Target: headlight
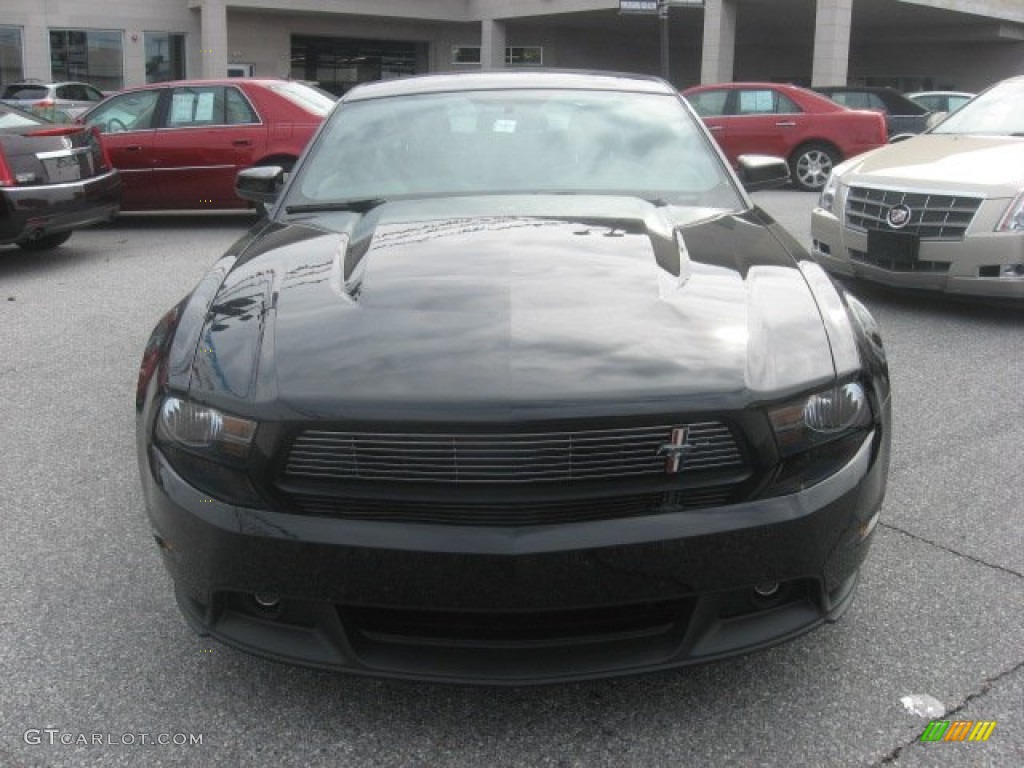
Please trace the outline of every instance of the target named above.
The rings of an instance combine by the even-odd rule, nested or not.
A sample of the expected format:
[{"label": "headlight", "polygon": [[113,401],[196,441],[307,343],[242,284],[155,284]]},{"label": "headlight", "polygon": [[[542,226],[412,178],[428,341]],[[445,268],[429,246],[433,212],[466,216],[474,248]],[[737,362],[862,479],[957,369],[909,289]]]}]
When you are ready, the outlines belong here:
[{"label": "headlight", "polygon": [[247,456],[256,428],[255,422],[221,413],[215,409],[193,403],[174,397],[168,397],[162,405],[157,420],[156,431],[157,439],[192,451],[207,454],[214,458],[243,459]]},{"label": "headlight", "polygon": [[[240,506],[260,507],[265,504],[249,479],[247,461],[256,431],[257,422],[229,415],[215,409],[170,396],[162,404],[156,419],[155,440],[159,447],[159,452],[180,476],[194,488],[216,499]],[[155,471],[156,479],[160,483],[160,473]],[[154,452],[153,461],[158,461]]]},{"label": "headlight", "polygon": [[828,212],[833,212],[836,194],[839,184],[839,180],[835,173],[831,173],[825,184],[820,195],[818,205],[820,208]]},{"label": "headlight", "polygon": [[791,456],[870,425],[872,420],[871,409],[862,385],[857,382],[849,382],[799,399],[783,406],[770,409],[769,416],[781,451],[784,456]]},{"label": "headlight", "polygon": [[847,382],[769,410],[769,416],[782,456],[774,478],[764,492],[764,496],[780,496],[800,492],[830,477],[851,461],[861,446],[873,419],[872,410],[863,386],[857,382]]},{"label": "headlight", "polygon": [[1020,232],[1024,231],[1024,189],[1013,200],[996,228],[996,232]]}]

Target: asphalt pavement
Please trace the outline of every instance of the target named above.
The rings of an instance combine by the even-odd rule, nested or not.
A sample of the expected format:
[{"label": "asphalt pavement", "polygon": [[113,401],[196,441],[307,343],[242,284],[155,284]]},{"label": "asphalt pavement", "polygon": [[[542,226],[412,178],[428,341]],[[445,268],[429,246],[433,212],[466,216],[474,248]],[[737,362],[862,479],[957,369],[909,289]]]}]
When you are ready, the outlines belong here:
[{"label": "asphalt pavement", "polygon": [[[244,216],[126,216],[111,225],[76,233],[65,247],[41,256],[0,246],[0,591],[0,766],[486,766],[1024,766],[1024,376],[1024,316],[1021,309],[853,287],[880,321],[893,377],[895,422],[891,473],[882,518],[853,606],[839,623],[747,657],[659,674],[535,688],[487,688],[384,681],[290,667],[250,656],[193,635],[181,620],[146,521],[137,477],[134,436],[134,384],[148,331],[252,220]],[[911,713],[901,699],[929,695],[941,705],[942,719],[997,722],[988,742],[919,742],[931,716]],[[787,190],[755,194],[756,200],[807,243],[812,195]]]}]

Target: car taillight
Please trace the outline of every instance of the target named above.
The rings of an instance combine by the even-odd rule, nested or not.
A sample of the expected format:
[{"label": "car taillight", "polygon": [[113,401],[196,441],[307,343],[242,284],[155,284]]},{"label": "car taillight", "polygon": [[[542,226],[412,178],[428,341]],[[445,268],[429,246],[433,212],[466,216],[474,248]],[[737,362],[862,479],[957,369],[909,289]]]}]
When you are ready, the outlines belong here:
[{"label": "car taillight", "polygon": [[33,107],[43,108],[47,108],[56,106],[56,102],[52,99],[46,99],[33,103]]},{"label": "car taillight", "polygon": [[7,164],[4,152],[0,148],[0,186],[14,186],[16,182],[14,177],[8,164]]},{"label": "car taillight", "polygon": [[99,145],[102,162],[102,171],[110,170],[113,166],[107,146],[103,140],[101,132],[95,126],[91,128],[94,141]]}]

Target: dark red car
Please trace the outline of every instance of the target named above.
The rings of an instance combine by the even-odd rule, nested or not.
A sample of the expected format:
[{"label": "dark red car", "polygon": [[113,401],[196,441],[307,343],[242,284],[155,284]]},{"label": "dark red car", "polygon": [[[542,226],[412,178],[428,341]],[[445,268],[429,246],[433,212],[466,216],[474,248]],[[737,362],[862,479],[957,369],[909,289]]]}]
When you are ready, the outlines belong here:
[{"label": "dark red car", "polygon": [[289,169],[335,103],[332,96],[306,84],[288,80],[227,78],[223,79],[167,82],[128,89],[111,96],[78,118],[102,131],[105,145],[123,180],[122,210],[247,208],[252,204],[237,197],[233,189],[237,171],[256,165],[278,165]]},{"label": "dark red car", "polygon": [[834,165],[848,158],[888,143],[885,117],[874,111],[848,109],[819,94],[797,86],[763,82],[737,82],[725,84],[698,86],[683,91],[683,95],[708,126],[731,163],[735,166],[740,154],[767,154],[787,158],[793,181],[801,190],[816,191],[823,187]]}]

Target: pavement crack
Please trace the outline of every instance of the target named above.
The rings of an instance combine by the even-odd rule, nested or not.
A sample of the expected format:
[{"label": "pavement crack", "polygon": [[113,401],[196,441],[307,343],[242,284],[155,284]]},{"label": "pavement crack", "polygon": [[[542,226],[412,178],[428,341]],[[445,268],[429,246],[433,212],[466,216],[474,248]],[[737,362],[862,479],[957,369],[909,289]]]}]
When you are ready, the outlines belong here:
[{"label": "pavement crack", "polygon": [[[979,689],[968,694],[963,701],[951,709],[947,710],[939,719],[949,719],[963,710],[972,702],[986,695],[999,682],[1024,668],[1024,660],[1014,666],[994,676],[984,679]],[[919,743],[920,735],[896,747],[877,762],[872,764],[872,768],[878,768],[878,766],[890,765],[896,762],[903,750]]]},{"label": "pavement crack", "polygon": [[932,546],[950,553],[956,556],[1004,573],[1020,578],[1024,579],[1024,574],[1010,568],[1000,565],[991,563],[974,556],[960,552],[952,548],[913,533],[909,531],[885,522],[880,522],[879,526],[904,535],[918,541]]}]

